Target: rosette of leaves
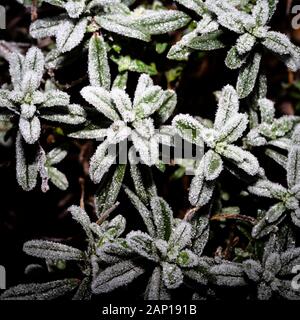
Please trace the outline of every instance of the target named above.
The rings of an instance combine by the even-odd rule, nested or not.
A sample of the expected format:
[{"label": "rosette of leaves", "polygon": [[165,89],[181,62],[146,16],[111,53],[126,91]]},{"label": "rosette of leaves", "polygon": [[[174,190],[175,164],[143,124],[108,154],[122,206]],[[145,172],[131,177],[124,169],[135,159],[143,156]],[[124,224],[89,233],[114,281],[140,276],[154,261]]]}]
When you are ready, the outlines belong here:
[{"label": "rosette of leaves", "polygon": [[287,172],[287,187],[277,183],[272,182],[266,179],[259,179],[254,185],[249,187],[248,189],[252,194],[273,199],[277,202],[272,206],[268,210],[252,230],[252,236],[256,238],[262,237],[270,232],[279,230],[277,227],[289,214],[292,222],[297,226],[300,227],[300,210],[299,206],[300,194],[299,195],[300,181],[299,176],[300,170],[299,166],[300,150],[300,143],[299,139],[300,133],[300,129],[297,125],[293,134],[292,143],[289,149],[288,157],[282,160],[281,162],[284,166]]},{"label": "rosette of leaves", "polygon": [[193,50],[202,50],[202,51],[219,49],[227,45],[223,43],[222,33],[235,33],[238,37],[236,43],[229,51],[225,63],[228,68],[233,69],[240,69],[236,87],[240,98],[245,98],[252,92],[256,83],[260,68],[262,57],[266,50],[273,52],[279,58],[293,71],[297,71],[300,67],[300,49],[291,43],[287,36],[279,32],[271,31],[268,25],[276,9],[278,0],[258,0],[250,13],[245,12],[238,9],[233,4],[226,1],[218,0],[194,1],[177,0],[177,2],[196,12],[202,17],[195,30],[183,37],[181,41],[173,47],[169,53],[169,58],[178,59],[187,58],[188,54]]},{"label": "rosette of leaves", "polygon": [[74,138],[104,140],[97,149],[90,162],[90,177],[95,183],[99,183],[104,175],[115,162],[117,155],[115,146],[119,144],[121,148],[124,141],[125,143],[125,154],[126,159],[122,159],[127,162],[127,144],[127,140],[132,140],[132,144],[134,149],[138,154],[142,163],[149,167],[158,164],[159,156],[159,146],[160,136],[155,127],[154,117],[160,123],[165,122],[171,115],[176,105],[176,95],[174,91],[170,90],[164,90],[160,87],[154,85],[152,79],[147,75],[143,74],[139,78],[133,101],[132,102],[125,90],[115,86],[109,91],[102,87],[98,86],[89,86],[82,89],[81,94],[85,100],[91,104],[100,113],[110,120],[111,125],[107,128],[93,126],[69,135]]},{"label": "rosette of leaves", "polygon": [[190,18],[185,14],[176,10],[150,10],[140,7],[133,12],[128,8],[135,1],[109,0],[45,0],[43,1],[63,9],[67,12],[55,17],[39,19],[31,24],[30,31],[31,36],[38,39],[52,36],[56,37],[57,50],[61,53],[70,51],[79,45],[84,39],[87,33],[103,30],[127,37],[149,42],[151,39],[151,35],[162,34],[181,28],[189,22]]},{"label": "rosette of leaves", "polygon": [[216,285],[222,287],[230,287],[249,286],[249,297],[261,300],[268,300],[272,298],[281,297],[290,300],[300,300],[299,291],[293,290],[291,283],[293,276],[295,266],[299,265],[300,259],[300,248],[295,248],[295,241],[291,242],[287,242],[273,233],[264,245],[262,254],[260,254],[261,260],[248,259],[240,263],[235,263],[226,261],[212,267],[209,271],[211,275],[212,282]]},{"label": "rosette of leaves", "polygon": [[70,278],[43,283],[38,283],[20,284],[5,291],[0,297],[1,300],[48,300],[67,295],[74,300],[88,300],[92,297],[91,285],[94,274],[98,276],[101,271],[101,266],[99,266],[96,255],[96,251],[108,243],[114,243],[121,235],[125,231],[126,221],[120,214],[110,221],[105,221],[106,216],[101,216],[98,223],[91,222],[90,218],[84,210],[77,206],[73,206],[69,208],[74,220],[79,223],[85,232],[87,239],[87,246],[85,251],[60,243],[42,240],[37,240],[29,241],[24,244],[23,251],[27,254],[34,257],[45,259],[46,264],[50,266],[59,264],[68,267],[69,264],[76,264],[79,269],[80,273],[77,278]]},{"label": "rosette of leaves", "polygon": [[275,111],[274,102],[265,98],[258,100],[258,104],[260,119],[260,123],[256,123],[247,135],[246,140],[247,145],[254,146],[264,146],[268,145],[282,148],[283,149],[289,149],[291,135],[296,123],[299,122],[299,117],[295,116],[286,115],[281,117],[277,119],[275,117]]},{"label": "rosette of leaves", "polygon": [[[207,284],[207,278],[205,273],[207,266],[200,258],[208,239],[208,218],[203,218],[192,223],[187,221],[173,218],[173,213],[166,201],[159,197],[152,197],[150,201],[150,208],[144,205],[142,201],[133,193],[129,189],[125,188],[127,194],[134,205],[139,212],[146,226],[147,232],[137,231],[131,231],[126,237],[126,246],[135,254],[131,261],[131,269],[133,261],[135,266],[144,266],[145,272],[150,268],[153,270],[145,294],[145,299],[157,300],[164,299],[170,299],[171,295],[171,291],[177,288],[183,284],[185,276],[202,284]],[[95,278],[92,286],[93,292],[97,294],[112,291],[118,287],[128,283],[128,273],[120,274],[121,265],[126,271],[129,261],[124,261],[109,267]],[[108,253],[120,254],[124,249],[114,244],[109,244],[98,251],[99,258]]]},{"label": "rosette of leaves", "polygon": [[192,181],[190,188],[189,197],[190,203],[195,206],[202,206],[208,203],[212,196],[216,180],[220,175],[226,163],[231,163],[235,167],[250,176],[254,176],[259,173],[259,163],[255,156],[249,152],[234,144],[243,134],[247,127],[248,121],[247,115],[239,112],[239,102],[237,93],[232,86],[227,85],[222,91],[219,96],[219,103],[213,127],[207,127],[199,120],[189,115],[177,115],[173,120],[172,124],[180,136],[184,139],[194,144],[201,146],[203,140],[209,150],[203,156],[199,162],[195,172],[195,176]]},{"label": "rosette of leaves", "polygon": [[9,119],[13,120],[17,119],[18,123],[18,127],[24,141],[29,144],[33,144],[37,142],[41,134],[41,124],[40,119],[51,121],[59,123],[76,125],[85,122],[85,112],[78,104],[70,104],[70,98],[67,93],[57,90],[52,90],[44,91],[40,88],[44,72],[44,57],[42,51],[36,48],[32,47],[27,53],[25,57],[18,53],[12,53],[9,60],[11,81],[12,81],[11,89],[0,89],[0,110],[2,119]]}]

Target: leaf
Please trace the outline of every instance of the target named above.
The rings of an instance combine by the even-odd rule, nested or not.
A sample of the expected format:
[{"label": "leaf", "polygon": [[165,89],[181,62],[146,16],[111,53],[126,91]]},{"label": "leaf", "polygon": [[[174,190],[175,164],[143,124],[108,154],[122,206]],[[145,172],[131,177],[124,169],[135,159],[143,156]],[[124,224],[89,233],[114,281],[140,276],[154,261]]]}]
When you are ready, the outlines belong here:
[{"label": "leaf", "polygon": [[140,199],[131,191],[126,187],[125,187],[124,191],[125,191],[130,200],[136,209],[137,209],[141,216],[147,229],[149,234],[152,238],[156,236],[156,231],[154,223],[153,218],[152,212],[150,212]]},{"label": "leaf", "polygon": [[205,5],[203,1],[204,0],[176,0],[176,2],[195,12],[199,15],[202,15],[205,11]]},{"label": "leaf", "polygon": [[261,264],[254,260],[250,259],[243,262],[243,269],[249,279],[255,282],[259,282],[261,278],[263,271]]},{"label": "leaf", "polygon": [[289,38],[285,35],[278,32],[270,31],[268,32],[267,32],[266,36],[263,42],[262,43],[266,48],[272,51],[281,55],[288,55],[290,52],[292,44],[291,43]]},{"label": "leaf", "polygon": [[270,5],[268,0],[258,0],[252,10],[252,14],[255,19],[257,25],[259,26],[263,26],[268,22],[270,13],[269,8]]},{"label": "leaf", "polygon": [[24,75],[28,72],[34,72],[37,76],[39,81],[43,78],[44,68],[45,62],[43,54],[41,50],[35,47],[31,47],[27,52],[24,61],[23,67],[23,71]]},{"label": "leaf", "polygon": [[265,98],[263,99],[259,99],[258,102],[259,107],[261,115],[261,120],[262,122],[271,123],[274,119],[275,115],[275,111],[274,104],[271,100]]},{"label": "leaf", "polygon": [[116,168],[113,175],[109,181],[107,183],[104,190],[102,190],[100,194],[96,197],[97,211],[99,216],[104,212],[113,206],[115,203],[119,194],[123,181],[126,169],[126,165],[124,164],[119,164]]},{"label": "leaf", "polygon": [[9,55],[9,71],[11,78],[12,83],[15,90],[19,90],[21,87],[21,85],[23,77],[23,72],[24,56],[17,52],[14,52]]},{"label": "leaf", "polygon": [[61,24],[63,20],[63,17],[59,16],[57,17],[53,17],[49,18],[39,19],[31,23],[29,31],[30,34],[32,38],[39,39],[49,37],[56,35]]},{"label": "leaf", "polygon": [[213,279],[213,283],[219,286],[232,287],[244,286],[246,283],[244,279],[244,274],[243,270],[242,265],[235,263],[227,262],[212,267],[210,270],[210,273]]},{"label": "leaf", "polygon": [[67,2],[63,4],[63,5],[66,10],[68,14],[71,18],[78,18],[83,12],[85,8],[85,0],[67,0]]},{"label": "leaf", "polygon": [[169,249],[176,248],[179,250],[181,250],[190,245],[191,245],[191,239],[192,229],[191,224],[185,221],[181,221],[175,228],[171,234],[171,235],[168,242],[169,244]]},{"label": "leaf", "polygon": [[75,248],[59,243],[49,241],[39,240],[33,240],[25,243],[23,247],[23,251],[27,254],[35,257],[47,259],[64,260],[75,260],[75,261],[84,259],[84,253],[81,251]]},{"label": "leaf", "polygon": [[229,120],[227,122],[222,128],[216,138],[218,142],[223,142],[230,143],[234,142],[240,138],[241,137],[242,137],[244,131],[246,130],[248,122],[248,118],[246,114],[236,114]]},{"label": "leaf", "polygon": [[199,144],[201,145],[202,138],[201,138],[200,134],[203,128],[203,126],[199,121],[192,117],[193,116],[180,114],[176,116],[175,117],[172,122],[172,126],[175,128],[177,133],[184,139],[192,143]]},{"label": "leaf", "polygon": [[171,299],[170,294],[164,284],[162,277],[162,270],[160,267],[156,267],[153,271],[153,272],[148,283],[145,293],[145,297],[143,297],[147,300],[169,300]]},{"label": "leaf", "polygon": [[79,282],[77,279],[67,279],[63,280],[59,280],[40,284],[41,283],[22,284],[18,285],[7,290],[0,296],[0,300],[49,300],[58,298],[58,297],[66,295],[69,292],[74,290],[78,286]]},{"label": "leaf", "polygon": [[191,49],[203,51],[210,51],[224,48],[225,44],[223,42],[220,38],[221,34],[222,36],[222,31],[218,30],[216,31],[207,33],[191,38],[189,42],[186,43],[186,46]]},{"label": "leaf", "polygon": [[[104,175],[114,163],[116,158],[116,154],[112,154],[112,150],[109,151],[108,147],[107,142],[104,142],[100,145],[99,145],[95,153],[92,157],[90,161],[90,165],[89,172],[91,179],[94,183],[100,183]],[[108,154],[106,155],[107,150]]]},{"label": "leaf", "polygon": [[68,189],[69,185],[68,181],[65,175],[57,169],[53,167],[49,167],[47,170],[50,181],[58,188],[63,191]]},{"label": "leaf", "polygon": [[236,46],[233,46],[228,52],[225,60],[225,64],[229,69],[233,69],[233,70],[241,68],[242,65],[246,62],[247,56],[248,55],[241,55],[239,54]]},{"label": "leaf", "polygon": [[185,268],[189,268],[194,267],[198,265],[198,256],[195,254],[190,250],[182,250],[179,254],[176,260],[177,263],[180,267]]},{"label": "leaf", "polygon": [[91,86],[98,87],[96,86],[102,87],[107,90],[110,90],[111,80],[110,70],[108,62],[106,46],[105,42],[102,36],[96,33],[91,37],[89,44],[89,49],[88,68],[89,78]]},{"label": "leaf", "polygon": [[36,185],[38,172],[38,152],[35,146],[31,146],[30,150],[25,144],[20,134],[18,134],[16,140],[16,174],[18,183],[24,190],[29,191],[33,189]]},{"label": "leaf", "polygon": [[39,139],[41,131],[41,125],[39,119],[36,117],[34,117],[30,120],[28,120],[24,118],[20,118],[19,122],[19,126],[20,132],[25,141],[29,144],[33,144]]},{"label": "leaf", "polygon": [[162,265],[162,275],[165,286],[169,289],[175,289],[179,287],[182,284],[183,280],[183,276],[182,272],[180,268],[174,264],[166,263],[168,262],[163,262]]},{"label": "leaf", "polygon": [[300,183],[300,147],[299,138],[300,130],[297,126],[293,134],[293,144],[288,154],[287,169],[287,178],[288,184],[290,188]]},{"label": "leaf", "polygon": [[141,60],[132,58],[128,55],[124,56],[120,56],[116,57],[114,56],[110,58],[118,65],[118,71],[120,72],[129,71],[141,73],[146,73],[152,76],[157,75],[158,71],[157,70],[156,65],[153,61],[151,64],[147,64]]},{"label": "leaf", "polygon": [[192,221],[192,238],[193,246],[192,244],[193,252],[199,257],[201,256],[209,238],[209,221],[208,217],[204,216],[196,216]]},{"label": "leaf", "polygon": [[136,193],[141,201],[146,205],[148,205],[150,201],[151,197],[157,196],[157,192],[155,184],[153,180],[152,172],[151,169],[145,166],[141,165],[135,164],[135,161],[132,149],[129,152],[128,156],[130,164],[130,173],[134,184],[135,190]]},{"label": "leaf", "polygon": [[190,22],[190,18],[182,12],[174,10],[144,10],[141,14],[133,19],[133,23],[140,27],[148,33],[152,35],[164,34],[165,33],[172,32],[183,27]]},{"label": "leaf", "polygon": [[110,292],[120,287],[125,286],[129,284],[138,277],[144,273],[144,269],[138,266],[131,260],[127,260],[116,264],[112,266],[107,268],[103,271],[93,280],[92,285],[92,290],[94,294],[97,294]]},{"label": "leaf", "polygon": [[71,104],[66,108],[62,109],[63,113],[59,115],[59,112],[53,113],[50,112],[48,113],[45,112],[39,116],[42,118],[51,121],[74,125],[84,123],[86,120],[86,114],[84,109],[80,106],[76,104]]},{"label": "leaf", "polygon": [[248,33],[244,33],[246,34],[241,35],[238,39],[235,47],[239,55],[243,56],[244,55],[250,52],[254,46],[256,42],[256,38],[252,35]]},{"label": "leaf", "polygon": [[173,214],[172,210],[168,204],[165,200],[159,197],[153,197],[150,202],[153,215],[154,221],[156,228],[156,237],[167,241],[169,240],[172,230],[172,226]]},{"label": "leaf", "polygon": [[95,21],[104,29],[109,31],[115,33],[128,37],[133,38],[144,41],[149,42],[151,39],[150,35],[145,31],[133,25],[131,20],[128,16],[119,14],[115,14],[111,15],[105,14],[107,15],[97,16],[95,17]]},{"label": "leaf", "polygon": [[221,158],[218,154],[211,150],[210,150],[204,155],[203,159],[204,163],[204,169],[205,179],[209,181],[214,180],[219,176],[223,169],[223,163]]},{"label": "leaf", "polygon": [[239,107],[239,99],[236,91],[232,86],[228,85],[222,89],[220,97],[218,103],[218,107],[216,115],[214,124],[214,128],[217,130],[221,130],[226,123],[235,115],[238,113]]},{"label": "leaf", "polygon": [[159,257],[156,252],[157,250],[154,243],[153,238],[147,234],[140,231],[131,231],[126,237],[127,242],[131,249],[139,255],[149,260],[157,262],[159,261]]},{"label": "leaf", "polygon": [[261,59],[261,54],[257,53],[255,53],[251,59],[247,64],[243,66],[240,72],[237,83],[237,90],[238,94],[241,99],[246,97],[253,91],[259,71]]},{"label": "leaf", "polygon": [[271,224],[272,223],[276,222],[282,215],[286,210],[285,205],[282,203],[277,203],[268,210],[265,217],[266,221]]},{"label": "leaf", "polygon": [[112,99],[110,93],[104,89],[100,87],[86,86],[88,87],[84,87],[81,91],[81,94],[85,100],[96,108],[99,112],[103,114],[108,118],[114,121],[120,119],[117,113],[114,109],[114,107]]},{"label": "leaf", "polygon": [[91,221],[89,217],[85,211],[81,208],[78,206],[72,205],[74,206],[69,207],[68,211],[71,213],[72,217],[73,221],[74,220],[81,225],[81,226],[86,233],[88,237],[92,242],[93,240],[93,239],[90,228]]},{"label": "leaf", "polygon": [[70,104],[70,96],[66,93],[59,90],[50,90],[45,92],[45,100],[42,105],[44,107],[67,106]]},{"label": "leaf", "polygon": [[121,115],[124,121],[126,122],[130,122],[134,121],[134,113],[132,107],[132,103],[128,94],[124,91],[117,88],[113,88],[111,92],[111,96],[116,107],[118,111]]},{"label": "leaf", "polygon": [[57,164],[63,160],[67,155],[68,154],[66,150],[59,148],[53,148],[47,155],[47,164],[49,165],[53,165]]},{"label": "leaf", "polygon": [[57,48],[61,53],[64,53],[70,51],[80,44],[84,37],[84,35],[86,31],[87,23],[87,19],[83,18],[75,24],[70,20],[66,20],[62,23],[60,25],[56,34],[56,38]]},{"label": "leaf", "polygon": [[164,92],[164,96],[163,101],[160,107],[156,111],[156,116],[161,124],[165,123],[172,115],[176,107],[177,103],[177,96],[174,90],[167,90],[165,91]]}]

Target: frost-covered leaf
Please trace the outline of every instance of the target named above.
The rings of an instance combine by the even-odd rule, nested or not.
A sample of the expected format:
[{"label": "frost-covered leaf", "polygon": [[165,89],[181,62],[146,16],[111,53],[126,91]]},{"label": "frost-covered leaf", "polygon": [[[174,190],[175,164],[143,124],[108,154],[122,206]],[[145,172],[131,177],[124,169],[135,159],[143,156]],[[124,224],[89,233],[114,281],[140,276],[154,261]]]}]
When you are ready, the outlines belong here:
[{"label": "frost-covered leaf", "polygon": [[128,260],[116,264],[112,266],[107,268],[103,271],[93,280],[92,285],[92,289],[93,293],[98,294],[103,293],[110,292],[120,287],[125,286],[132,282],[138,277],[144,273],[144,269],[140,267],[130,260]]},{"label": "frost-covered leaf", "polygon": [[106,47],[103,37],[96,33],[90,38],[89,48],[88,69],[90,82],[91,86],[97,87],[98,86],[102,87],[107,90],[110,90],[111,78],[110,71],[108,61]]},{"label": "frost-covered leaf", "polygon": [[210,273],[213,278],[213,281],[216,285],[228,287],[234,287],[247,285],[244,279],[244,272],[242,266],[242,265],[234,263],[227,262],[227,263],[220,264],[215,266],[210,269]]},{"label": "frost-covered leaf", "polygon": [[164,283],[168,289],[175,289],[179,287],[182,284],[183,280],[183,275],[181,270],[177,265],[168,263],[167,262],[163,262],[162,265],[162,274]]},{"label": "frost-covered leaf", "polygon": [[200,0],[176,0],[176,2],[182,5],[191,10],[195,11],[197,14],[202,15],[205,11],[205,6],[204,1]]},{"label": "frost-covered leaf", "polygon": [[151,200],[151,207],[153,215],[154,222],[156,227],[156,237],[168,241],[170,237],[172,231],[172,227],[173,213],[170,207],[167,202],[163,199],[159,197],[153,197]]},{"label": "frost-covered leaf", "polygon": [[232,117],[238,113],[239,105],[239,99],[236,91],[232,86],[228,85],[222,89],[222,90],[218,103],[218,109],[216,115],[214,124],[214,128],[217,130],[221,130],[226,122],[232,118]]},{"label": "frost-covered leaf", "polygon": [[104,89],[100,87],[86,86],[88,87],[84,87],[81,91],[81,94],[86,101],[92,105],[100,112],[106,116],[108,118],[114,121],[114,120],[118,120],[120,119],[117,113],[114,109],[114,107],[112,99],[110,93]]},{"label": "frost-covered leaf", "polygon": [[48,167],[47,170],[49,180],[58,188],[61,190],[67,190],[69,186],[69,183],[66,176],[60,171],[56,168],[52,167]]},{"label": "frost-covered leaf", "polygon": [[219,154],[218,154],[211,150],[210,150],[204,155],[203,159],[204,163],[204,169],[205,179],[209,181],[214,180],[219,176],[223,169],[223,162]]},{"label": "frost-covered leaf", "polygon": [[20,134],[18,134],[16,140],[16,172],[17,180],[19,184],[24,190],[29,191],[35,187],[38,173],[38,151],[35,146],[27,146],[24,142]]},{"label": "frost-covered leaf", "polygon": [[143,257],[149,260],[154,261],[159,261],[159,258],[157,254],[157,250],[154,243],[153,238],[146,233],[144,233],[140,231],[131,231],[126,237],[127,242],[131,249],[138,254]]},{"label": "frost-covered leaf", "polygon": [[237,83],[237,91],[240,98],[244,98],[248,96],[252,91],[255,85],[257,78],[260,66],[261,58],[261,54],[259,53],[255,53],[248,63],[243,66],[240,72]]},{"label": "frost-covered leaf", "polygon": [[191,116],[190,115],[186,115],[180,114],[175,117],[172,122],[172,126],[175,127],[177,133],[184,139],[192,143],[199,144],[201,145],[202,139],[200,135],[202,128],[203,130],[203,125],[197,120]]},{"label": "frost-covered leaf", "polygon": [[67,279],[63,280],[59,280],[45,283],[41,283],[21,284],[11,288],[7,290],[0,296],[0,300],[48,300],[55,299],[64,295],[72,291],[77,287],[79,283],[78,279]]},{"label": "frost-covered leaf", "polygon": [[53,113],[54,112],[45,113],[41,114],[40,117],[47,120],[55,122],[59,122],[72,125],[81,124],[85,122],[86,120],[86,115],[85,111],[80,105],[74,104],[70,104],[66,108],[60,109],[64,112],[60,113],[59,112]]},{"label": "frost-covered leaf", "polygon": [[124,177],[126,169],[126,165],[122,164],[119,164],[116,168],[113,175],[106,185],[104,190],[101,190],[101,192],[96,198],[96,200],[98,215],[100,215],[114,205],[116,201],[123,182]]},{"label": "frost-covered leaf", "polygon": [[145,299],[148,300],[169,300],[171,299],[170,294],[168,290],[165,286],[162,277],[162,271],[161,267],[156,267],[153,271],[153,272],[148,283],[145,293]]},{"label": "frost-covered leaf", "polygon": [[83,12],[85,8],[85,0],[67,0],[67,2],[63,4],[63,5],[66,10],[68,14],[71,18],[78,18]]},{"label": "frost-covered leaf", "polygon": [[128,17],[129,16],[119,14],[107,15],[109,14],[101,16],[97,16],[96,15],[95,20],[102,28],[114,33],[116,33],[124,36],[133,38],[148,42],[149,42],[151,38],[149,33],[146,32],[146,31],[136,27]]},{"label": "frost-covered leaf", "polygon": [[161,105],[157,111],[156,110],[156,115],[159,120],[160,123],[164,123],[170,118],[174,111],[176,107],[177,103],[177,97],[176,93],[172,90],[168,90],[164,91],[164,96],[163,101]]},{"label": "frost-covered leaf", "polygon": [[190,245],[191,245],[191,241],[192,229],[191,224],[185,221],[181,221],[175,228],[171,234],[170,238],[168,242],[169,246],[170,249],[175,248],[179,250],[181,250]]},{"label": "frost-covered leaf", "polygon": [[300,143],[299,139],[300,131],[300,127],[297,127],[294,132],[293,135],[293,144],[290,149],[288,156],[287,169],[287,179],[289,187],[292,187],[300,183]]},{"label": "frost-covered leaf", "polygon": [[262,43],[265,47],[272,51],[281,55],[287,55],[290,53],[291,43],[289,38],[285,35],[281,33],[272,31],[269,31],[266,35],[265,39]]},{"label": "frost-covered leaf", "polygon": [[190,19],[187,15],[182,12],[174,10],[145,10],[142,14],[134,18],[133,22],[139,26],[148,33],[154,35],[167,33],[178,29],[184,26],[189,23]]},{"label": "frost-covered leaf", "polygon": [[147,228],[148,232],[151,235],[149,236],[155,237],[156,235],[156,231],[154,223],[153,215],[152,214],[138,197],[131,191],[127,188],[125,188],[125,191],[129,198],[132,203],[138,211],[140,214]]},{"label": "frost-covered leaf", "polygon": [[267,222],[269,223],[273,223],[279,219],[286,210],[286,208],[284,204],[282,203],[277,203],[268,210],[265,217]]},{"label": "frost-covered leaf", "polygon": [[33,47],[27,51],[24,61],[23,68],[23,72],[25,76],[27,72],[34,72],[37,76],[39,81],[41,80],[44,72],[44,65],[45,63],[44,56],[41,50],[37,48]]},{"label": "frost-covered leaf", "polygon": [[135,116],[132,107],[132,103],[128,94],[124,91],[117,88],[113,88],[111,92],[111,96],[116,107],[118,111],[121,115],[122,117],[125,122],[131,122],[133,121]]},{"label": "frost-covered leaf", "polygon": [[84,260],[84,255],[82,251],[78,249],[62,244],[54,242],[41,240],[33,240],[25,243],[23,247],[23,251],[27,254],[36,257],[47,259],[54,259],[59,260],[57,259],[68,260]]},{"label": "frost-covered leaf", "polygon": [[70,103],[70,96],[66,93],[62,91],[58,90],[50,90],[46,92],[45,93],[45,99],[42,105],[44,107],[65,106],[68,106]]},{"label": "frost-covered leaf", "polygon": [[48,37],[56,35],[60,26],[63,20],[63,17],[57,16],[59,17],[53,17],[49,18],[39,19],[31,23],[29,31],[31,36],[36,39],[39,39]]},{"label": "frost-covered leaf", "polygon": [[75,24],[70,20],[66,20],[62,23],[60,25],[57,31],[56,36],[57,49],[61,52],[64,53],[70,51],[78,45],[80,44],[84,37],[84,35],[86,31],[87,23],[87,19],[83,18],[82,20],[78,21],[79,22]]},{"label": "frost-covered leaf", "polygon": [[220,39],[221,34],[223,33],[219,30],[213,32],[202,34],[202,35],[191,38],[189,42],[186,43],[186,46],[191,49],[195,50],[206,51],[210,51],[220,49],[225,47],[225,46],[224,42]]},{"label": "frost-covered leaf", "polygon": [[90,166],[89,170],[90,176],[93,182],[96,183],[100,183],[104,175],[109,169],[113,164],[115,161],[116,155],[108,151],[108,147],[107,143],[105,142],[104,142],[100,145],[99,145],[95,153],[92,157],[90,161]]}]

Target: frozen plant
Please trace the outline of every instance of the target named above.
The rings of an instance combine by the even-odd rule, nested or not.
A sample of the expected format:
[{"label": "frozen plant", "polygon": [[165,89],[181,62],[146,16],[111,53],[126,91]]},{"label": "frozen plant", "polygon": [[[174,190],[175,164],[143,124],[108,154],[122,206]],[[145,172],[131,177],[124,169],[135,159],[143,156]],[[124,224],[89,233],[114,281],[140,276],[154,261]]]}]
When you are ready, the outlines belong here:
[{"label": "frozen plant", "polygon": [[173,46],[168,55],[169,58],[179,60],[186,59],[192,50],[199,50],[203,51],[219,49],[228,46],[223,37],[227,32],[237,34],[236,44],[229,50],[225,63],[228,68],[233,69],[240,69],[236,87],[240,98],[245,98],[252,92],[256,83],[259,74],[261,62],[265,49],[269,50],[277,56],[293,71],[297,71],[300,67],[300,50],[297,46],[293,45],[287,36],[279,32],[271,31],[268,25],[276,9],[278,0],[257,0],[250,13],[248,13],[236,8],[233,3],[227,1],[217,0],[209,0],[203,1],[193,0],[189,1],[183,0],[175,0],[179,3],[196,12],[201,18],[194,30],[183,37],[181,41]]},{"label": "frozen plant", "polygon": [[268,145],[278,147],[285,149],[289,148],[290,142],[290,136],[294,128],[295,124],[299,122],[299,117],[295,116],[286,115],[281,117],[277,119],[275,117],[275,111],[274,102],[268,99],[265,98],[258,100],[258,104],[260,117],[260,122],[255,125],[246,136],[246,143],[251,146],[264,146]]},{"label": "frozen plant", "polygon": [[291,147],[290,145],[287,159],[283,161],[287,174],[286,173],[287,181],[287,187],[285,187],[280,184],[272,182],[266,179],[259,179],[254,185],[249,187],[248,190],[255,195],[273,199],[277,202],[272,206],[268,210],[252,230],[252,236],[258,238],[266,235],[275,230],[278,230],[277,226],[290,215],[292,221],[296,226],[300,227],[300,209],[299,205],[300,195],[299,191],[300,189],[300,164],[299,160],[300,156],[300,143],[299,139],[300,133],[300,127],[297,126],[293,134]]},{"label": "frozen plant", "polygon": [[[147,74],[142,74],[138,81],[133,101],[129,97],[125,90],[115,86],[109,91],[102,87],[93,85],[83,88],[81,94],[85,100],[93,106],[100,113],[110,120],[111,125],[107,128],[93,126],[92,129],[88,128],[69,135],[74,138],[104,140],[98,147],[90,162],[90,177],[95,183],[99,183],[103,176],[116,161],[117,154],[110,147],[131,139],[134,149],[138,153],[141,160],[145,165],[150,166],[158,164],[159,158],[159,145],[160,137],[154,122],[154,116],[161,122],[165,122],[171,115],[176,105],[176,95],[174,91],[170,90],[163,90],[161,87],[154,85],[152,80]],[[92,79],[98,74],[97,69],[90,69],[90,78]]]},{"label": "frozen plant", "polygon": [[[93,292],[97,294],[112,291],[118,287],[128,283],[129,278],[133,280],[136,278],[131,276],[133,269],[140,265],[144,265],[143,259],[151,263],[152,273],[145,292],[145,298],[153,300],[170,299],[171,295],[171,291],[183,285],[184,277],[188,277],[202,284],[207,284],[207,279],[205,273],[205,268],[209,266],[200,258],[208,239],[208,221],[206,217],[192,223],[187,221],[173,218],[173,212],[167,203],[160,197],[152,197],[150,203],[150,208],[147,208],[136,195],[126,188],[125,190],[132,202],[139,212],[147,228],[147,232],[137,231],[131,231],[126,237],[126,247],[136,255],[129,261],[124,261],[111,266],[94,279],[92,286]],[[113,253],[117,256],[125,249],[113,243],[103,247],[98,252],[99,259],[109,253]]]},{"label": "frozen plant", "polygon": [[173,31],[186,25],[190,20],[188,16],[183,13],[176,10],[152,10],[139,7],[135,11],[131,11],[128,6],[135,1],[107,0],[45,0],[43,1],[63,9],[67,12],[53,18],[39,19],[31,24],[30,33],[33,38],[39,39],[55,35],[58,52],[64,53],[70,51],[79,45],[83,41],[86,34],[103,30],[124,36],[148,42],[151,40],[151,35],[161,34]]},{"label": "frozen plant", "polygon": [[195,206],[202,206],[208,203],[212,196],[216,180],[220,175],[226,165],[226,162],[230,162],[236,167],[251,176],[258,175],[260,167],[258,161],[254,155],[238,146],[234,144],[242,136],[248,125],[248,115],[239,112],[239,99],[236,91],[232,86],[228,85],[223,88],[219,98],[218,107],[213,127],[207,127],[197,119],[189,115],[178,114],[173,120],[173,125],[179,135],[183,138],[197,145],[201,145],[203,140],[209,149],[200,160],[195,172],[195,176],[192,181],[190,188],[189,197],[190,203]]},{"label": "frozen plant", "polygon": [[92,280],[94,275],[98,275],[101,270],[96,257],[96,251],[107,243],[114,243],[124,231],[126,223],[125,219],[119,215],[110,221],[106,221],[104,216],[99,217],[99,221],[96,223],[91,221],[89,217],[85,211],[79,207],[72,205],[69,209],[74,220],[81,225],[87,237],[87,245],[85,251],[63,244],[55,242],[43,240],[34,240],[26,242],[23,247],[23,251],[27,254],[34,257],[44,259],[49,268],[58,264],[65,265],[64,268],[68,267],[68,263],[76,263],[80,271],[78,278],[69,278],[43,283],[31,283],[18,285],[7,290],[0,296],[0,300],[48,300],[71,294],[73,300],[89,300],[92,294],[91,289]]},{"label": "frozen plant", "polygon": [[40,88],[42,82],[44,71],[44,57],[42,51],[34,47],[29,49],[25,57],[18,53],[12,53],[9,60],[11,81],[12,81],[11,89],[0,89],[0,107],[1,117],[5,119],[9,119],[13,121],[17,118],[19,131],[26,143],[33,144],[37,142],[41,134],[41,119],[59,123],[76,125],[85,122],[85,112],[79,105],[70,103],[70,96],[65,92],[58,90],[51,90],[45,91]]},{"label": "frozen plant", "polygon": [[293,276],[293,268],[299,264],[300,260],[300,248],[295,248],[295,243],[289,245],[289,247],[285,251],[279,243],[282,241],[273,234],[265,244],[261,260],[248,259],[240,263],[232,263],[226,261],[218,265],[212,267],[209,271],[214,283],[219,286],[234,286],[238,285],[243,286],[250,286],[255,288],[254,299],[263,300],[269,300],[275,296],[290,300],[300,300],[299,291],[292,288],[291,279]]}]

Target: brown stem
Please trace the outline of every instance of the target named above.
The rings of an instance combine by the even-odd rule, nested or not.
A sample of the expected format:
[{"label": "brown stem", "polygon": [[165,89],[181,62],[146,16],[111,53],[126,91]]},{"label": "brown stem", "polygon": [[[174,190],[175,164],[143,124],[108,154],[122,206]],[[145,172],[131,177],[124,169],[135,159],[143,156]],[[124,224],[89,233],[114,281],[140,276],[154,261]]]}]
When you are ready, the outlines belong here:
[{"label": "brown stem", "polygon": [[96,223],[99,225],[101,225],[109,216],[119,205],[121,203],[117,202],[113,205],[113,206],[101,214],[100,218],[98,219]]}]

